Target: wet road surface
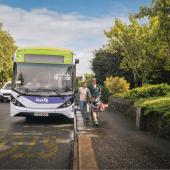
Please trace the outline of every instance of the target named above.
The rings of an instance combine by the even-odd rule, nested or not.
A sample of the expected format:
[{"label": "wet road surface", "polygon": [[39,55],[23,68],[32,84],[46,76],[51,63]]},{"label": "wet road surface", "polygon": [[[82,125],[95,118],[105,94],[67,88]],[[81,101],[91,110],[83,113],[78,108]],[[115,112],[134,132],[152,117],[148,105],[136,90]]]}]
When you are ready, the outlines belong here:
[{"label": "wet road surface", "polygon": [[106,111],[103,113],[99,113],[99,118],[100,126],[97,128],[93,128],[89,129],[89,133],[91,133],[91,138],[94,151],[96,159],[99,169],[170,169],[170,143],[166,140],[155,137],[145,132],[140,131],[135,128],[134,124],[130,123],[126,118],[119,114],[113,113],[115,112]]},{"label": "wet road surface", "polygon": [[9,117],[9,103],[0,103],[0,169],[68,169],[70,161],[71,142],[73,139],[73,123],[70,122],[70,120],[62,118],[56,119],[39,118],[30,120],[26,120],[25,118],[21,117]]}]

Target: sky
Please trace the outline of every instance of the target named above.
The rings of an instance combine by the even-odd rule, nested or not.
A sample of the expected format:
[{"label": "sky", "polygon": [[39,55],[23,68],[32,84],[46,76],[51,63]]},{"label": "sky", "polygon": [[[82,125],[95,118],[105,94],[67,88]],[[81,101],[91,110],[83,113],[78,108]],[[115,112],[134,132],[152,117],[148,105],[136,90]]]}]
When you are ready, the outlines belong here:
[{"label": "sky", "polygon": [[147,6],[151,4],[151,0],[0,0],[0,23],[3,23],[3,28],[9,32],[14,38],[16,42],[17,46],[21,47],[34,46],[40,46],[57,47],[66,48],[74,51],[77,59],[79,57],[80,63],[77,68],[77,74],[81,75],[85,73],[92,73],[90,62],[94,56],[93,50],[98,49],[107,43],[107,41],[104,35],[104,30],[109,30],[113,26],[115,18],[120,18],[123,22],[128,22],[128,15],[138,11],[140,6]]}]

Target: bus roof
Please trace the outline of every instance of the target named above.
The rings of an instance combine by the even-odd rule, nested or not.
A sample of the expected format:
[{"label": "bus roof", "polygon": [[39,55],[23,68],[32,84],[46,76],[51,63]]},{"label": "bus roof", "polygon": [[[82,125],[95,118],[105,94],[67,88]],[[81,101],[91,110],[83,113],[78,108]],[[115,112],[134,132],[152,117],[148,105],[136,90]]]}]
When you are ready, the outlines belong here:
[{"label": "bus roof", "polygon": [[45,63],[48,63],[47,59],[51,60],[50,59],[51,57],[53,57],[51,58],[56,57],[54,58],[63,56],[64,58],[64,63],[66,64],[70,63],[70,65],[73,60],[73,53],[74,55],[73,51],[65,49],[59,48],[43,47],[28,47],[26,48],[18,48],[16,52],[16,56],[15,61],[18,62],[26,62],[26,58],[24,58],[28,55],[33,55],[34,58],[37,58],[37,62],[40,62],[41,64],[42,57],[40,61],[40,59],[38,59],[38,56],[42,55],[44,60],[45,58],[46,55],[46,59],[47,58]]},{"label": "bus roof", "polygon": [[41,50],[46,51],[58,51],[63,52],[72,53],[74,52],[68,49],[62,48],[47,47],[21,47],[23,48],[18,48],[17,51],[30,51],[28,52],[34,51],[32,52],[37,51],[43,51]]}]

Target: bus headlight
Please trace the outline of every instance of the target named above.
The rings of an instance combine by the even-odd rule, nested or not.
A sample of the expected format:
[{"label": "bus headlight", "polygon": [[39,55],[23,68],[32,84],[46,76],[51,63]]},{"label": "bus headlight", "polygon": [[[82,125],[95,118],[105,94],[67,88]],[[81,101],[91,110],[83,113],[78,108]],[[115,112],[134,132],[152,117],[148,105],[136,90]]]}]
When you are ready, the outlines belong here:
[{"label": "bus headlight", "polygon": [[64,108],[68,107],[72,105],[74,101],[74,98],[72,98],[57,108]]},{"label": "bus headlight", "polygon": [[16,99],[11,95],[11,103],[12,103],[16,106],[22,107],[26,107],[22,104]]},{"label": "bus headlight", "polygon": [[11,98],[11,102],[15,105],[16,105],[17,101],[14,97],[12,100]]}]

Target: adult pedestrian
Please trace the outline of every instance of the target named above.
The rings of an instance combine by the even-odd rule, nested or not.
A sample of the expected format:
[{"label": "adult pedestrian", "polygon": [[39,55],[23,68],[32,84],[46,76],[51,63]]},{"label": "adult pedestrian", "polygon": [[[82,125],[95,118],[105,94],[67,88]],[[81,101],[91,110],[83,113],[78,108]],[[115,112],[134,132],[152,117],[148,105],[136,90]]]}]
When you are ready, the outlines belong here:
[{"label": "adult pedestrian", "polygon": [[82,112],[84,118],[87,122],[89,120],[89,116],[90,116],[88,112],[87,111],[87,105],[90,99],[91,99],[91,95],[90,91],[87,87],[87,83],[85,81],[81,84],[83,85],[79,88],[78,95],[80,104],[80,108]]},{"label": "adult pedestrian", "polygon": [[91,95],[92,96],[97,97],[95,98],[100,98],[101,94],[101,88],[97,83],[97,81],[95,77],[94,79],[93,77],[92,82],[89,86],[88,88],[89,88]]}]

